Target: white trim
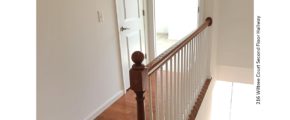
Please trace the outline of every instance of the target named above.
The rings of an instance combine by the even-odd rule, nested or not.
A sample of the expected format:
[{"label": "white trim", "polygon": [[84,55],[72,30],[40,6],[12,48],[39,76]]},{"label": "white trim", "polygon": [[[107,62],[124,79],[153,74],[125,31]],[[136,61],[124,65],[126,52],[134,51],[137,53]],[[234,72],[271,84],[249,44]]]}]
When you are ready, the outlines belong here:
[{"label": "white trim", "polygon": [[117,29],[118,33],[118,44],[119,56],[120,54],[119,58],[121,67],[121,72],[122,82],[123,92],[126,93],[125,78],[124,80],[123,69],[123,65],[124,67],[122,60],[121,45],[120,40],[121,38],[119,29],[121,26],[120,27],[121,23],[121,22],[119,18],[120,17],[119,13],[120,15],[119,10],[119,6],[117,2],[117,0],[115,0],[115,4],[116,14],[117,21],[118,31]]},{"label": "white trim", "polygon": [[220,80],[232,82],[237,82],[242,83],[253,84],[254,80],[253,75],[254,77],[254,72],[252,68],[247,68],[231,66],[222,65],[218,65],[218,74],[217,79]]},{"label": "white trim", "polygon": [[109,99],[103,104],[102,105],[92,112],[91,113],[89,116],[84,119],[85,120],[93,120],[98,116],[110,106],[121,97],[124,93],[121,89],[119,92],[118,92],[113,96]]},{"label": "white trim", "polygon": [[147,10],[147,17],[146,15],[147,21],[147,26],[146,24],[147,29],[147,33],[148,49],[148,58],[149,58],[148,60],[150,61],[154,59],[156,55],[155,53],[156,49],[154,48],[156,48],[155,41],[155,0],[147,0],[146,8]]},{"label": "white trim", "polygon": [[146,57],[143,64],[145,64],[149,63],[150,59],[148,58],[150,58],[149,53],[150,55],[149,50],[149,46],[148,31],[149,33],[148,28],[148,13],[147,8],[148,10],[147,5],[147,0],[142,0],[143,4],[143,9],[145,13],[144,17],[143,15],[144,31],[145,46],[145,52],[147,53],[145,53],[147,57],[147,59]]}]

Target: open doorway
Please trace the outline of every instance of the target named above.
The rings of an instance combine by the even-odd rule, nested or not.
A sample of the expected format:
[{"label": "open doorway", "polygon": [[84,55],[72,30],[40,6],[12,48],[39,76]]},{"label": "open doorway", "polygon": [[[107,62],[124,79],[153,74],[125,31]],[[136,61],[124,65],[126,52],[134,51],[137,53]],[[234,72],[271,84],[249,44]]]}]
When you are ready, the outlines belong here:
[{"label": "open doorway", "polygon": [[169,0],[171,1],[165,0],[154,0],[155,2],[155,47],[156,45],[155,54],[157,56],[166,50],[178,41],[180,40],[189,34],[197,28],[198,22],[198,6],[199,0]]}]

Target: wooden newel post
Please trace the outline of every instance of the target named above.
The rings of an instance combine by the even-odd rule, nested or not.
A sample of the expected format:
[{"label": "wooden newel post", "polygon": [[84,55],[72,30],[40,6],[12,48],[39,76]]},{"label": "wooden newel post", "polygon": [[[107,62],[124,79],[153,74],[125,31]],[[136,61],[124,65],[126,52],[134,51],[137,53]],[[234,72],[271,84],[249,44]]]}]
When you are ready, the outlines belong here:
[{"label": "wooden newel post", "polygon": [[147,76],[148,70],[142,63],[142,62],[144,59],[144,55],[142,52],[138,51],[137,51],[133,53],[131,57],[132,61],[135,63],[130,70],[130,89],[131,89],[135,92],[136,96],[137,104],[137,114],[138,120],[145,120],[145,116],[144,99],[145,99],[144,95],[147,84]]}]

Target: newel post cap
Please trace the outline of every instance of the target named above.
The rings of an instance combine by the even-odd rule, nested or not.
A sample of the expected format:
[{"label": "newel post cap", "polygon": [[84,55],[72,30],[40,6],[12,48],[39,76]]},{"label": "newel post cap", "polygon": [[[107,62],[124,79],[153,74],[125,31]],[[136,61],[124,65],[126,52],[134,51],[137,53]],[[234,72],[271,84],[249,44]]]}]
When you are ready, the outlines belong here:
[{"label": "newel post cap", "polygon": [[132,55],[131,60],[135,63],[130,70],[130,88],[136,92],[139,91],[145,91],[147,84],[147,79],[148,75],[147,77],[148,70],[142,63],[144,59],[144,55],[143,53],[139,51],[135,51]]},{"label": "newel post cap", "polygon": [[144,59],[144,54],[143,53],[139,51],[135,51],[132,55],[131,58],[134,63],[138,65],[141,65]]}]

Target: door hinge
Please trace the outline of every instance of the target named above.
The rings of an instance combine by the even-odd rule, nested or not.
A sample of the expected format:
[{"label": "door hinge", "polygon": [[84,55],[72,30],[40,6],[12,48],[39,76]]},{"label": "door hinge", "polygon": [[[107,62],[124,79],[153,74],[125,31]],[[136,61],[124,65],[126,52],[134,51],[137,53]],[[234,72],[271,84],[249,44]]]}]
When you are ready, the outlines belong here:
[{"label": "door hinge", "polygon": [[199,14],[200,9],[198,6],[198,12]]},{"label": "door hinge", "polygon": [[145,16],[145,10],[142,10],[142,15]]},{"label": "door hinge", "polygon": [[147,54],[144,54],[144,58],[147,59]]}]

